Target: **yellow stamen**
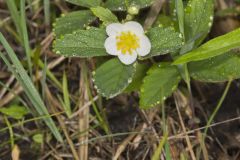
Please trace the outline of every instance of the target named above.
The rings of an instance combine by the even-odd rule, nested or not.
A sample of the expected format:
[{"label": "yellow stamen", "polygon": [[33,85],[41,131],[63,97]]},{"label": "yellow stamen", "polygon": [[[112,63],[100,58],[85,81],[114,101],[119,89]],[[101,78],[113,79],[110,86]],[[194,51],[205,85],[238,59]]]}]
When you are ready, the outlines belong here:
[{"label": "yellow stamen", "polygon": [[129,53],[130,55],[134,52],[133,51],[140,47],[139,44],[139,38],[136,36],[137,35],[129,31],[125,31],[127,32],[121,32],[121,34],[120,35],[116,37],[117,42],[116,46],[117,44],[117,50],[121,51],[122,55],[123,54]]}]

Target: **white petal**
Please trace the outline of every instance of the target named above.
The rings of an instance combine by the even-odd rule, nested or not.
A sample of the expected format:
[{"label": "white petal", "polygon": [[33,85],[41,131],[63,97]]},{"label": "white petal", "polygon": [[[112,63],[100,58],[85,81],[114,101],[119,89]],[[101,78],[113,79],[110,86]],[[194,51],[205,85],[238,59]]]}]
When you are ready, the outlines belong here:
[{"label": "white petal", "polygon": [[111,24],[106,27],[106,31],[108,36],[114,36],[122,31],[123,27],[123,25],[119,23],[113,23]]},{"label": "white petal", "polygon": [[147,36],[143,35],[140,37],[140,48],[137,49],[137,52],[139,56],[145,56],[150,53],[151,47],[151,43]]},{"label": "white petal", "polygon": [[117,50],[116,42],[116,38],[112,36],[108,37],[105,41],[104,46],[108,54],[112,55],[116,55],[120,54],[120,51]]},{"label": "white petal", "polygon": [[137,57],[137,53],[135,52],[133,52],[132,55],[128,54],[119,54],[118,57],[122,63],[126,64],[127,65],[131,64],[136,61]]},{"label": "white petal", "polygon": [[145,33],[144,32],[142,25],[141,27],[141,24],[138,23],[133,21],[128,21],[130,22],[126,22],[124,25],[124,30],[129,30],[139,35],[140,33],[140,35]]}]

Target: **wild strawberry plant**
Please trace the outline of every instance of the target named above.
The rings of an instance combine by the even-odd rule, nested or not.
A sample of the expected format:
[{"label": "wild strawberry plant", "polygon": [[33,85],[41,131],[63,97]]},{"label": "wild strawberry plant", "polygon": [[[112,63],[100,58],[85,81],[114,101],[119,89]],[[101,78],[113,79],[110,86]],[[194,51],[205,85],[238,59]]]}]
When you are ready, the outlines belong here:
[{"label": "wild strawberry plant", "polygon": [[[203,43],[212,26],[214,14],[214,0],[190,0],[186,1],[178,0],[173,0],[169,1],[170,7],[170,14],[166,14],[160,13],[155,22],[149,29],[144,30],[142,24],[146,18],[143,13],[147,13],[148,9],[154,2],[154,0],[108,0],[104,1],[98,0],[65,0],[68,2],[85,8],[87,9],[72,12],[58,18],[54,26],[54,31],[56,39],[54,43],[54,49],[56,53],[69,57],[93,58],[105,57],[105,62],[98,67],[93,72],[93,82],[98,93],[107,98],[111,98],[125,92],[137,91],[140,95],[140,106],[146,109],[161,103],[177,88],[180,81],[184,80],[189,86],[191,78],[199,81],[216,83],[230,80],[240,78],[240,60],[238,47],[240,46],[240,28],[231,32]],[[165,57],[160,55],[166,55]]]}]

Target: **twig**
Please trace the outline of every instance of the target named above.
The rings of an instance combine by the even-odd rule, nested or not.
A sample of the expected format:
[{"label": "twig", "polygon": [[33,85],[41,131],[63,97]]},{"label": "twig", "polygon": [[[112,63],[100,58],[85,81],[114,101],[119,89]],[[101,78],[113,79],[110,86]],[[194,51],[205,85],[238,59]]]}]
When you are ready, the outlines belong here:
[{"label": "twig", "polygon": [[[89,101],[88,92],[86,86],[87,76],[86,65],[84,60],[82,60],[80,66],[81,67],[80,82],[79,81],[80,90],[79,88],[80,94],[79,109],[81,109],[86,103],[86,101]],[[85,134],[79,137],[78,141],[80,142],[80,143],[84,141],[88,141],[88,131],[87,131],[89,127],[89,107],[85,107],[79,114],[79,122],[78,120],[79,126],[79,131],[80,133],[85,132]],[[88,160],[88,144],[81,144],[79,147],[79,154],[80,160]]]},{"label": "twig", "polygon": [[91,106],[93,100],[94,101],[95,101],[100,97],[96,96],[95,96],[92,101],[87,102],[85,105],[80,108],[75,112],[71,115],[70,119],[71,119],[77,116],[84,110],[88,107]]},{"label": "twig", "polygon": [[[139,135],[138,133],[140,133],[145,130],[148,126],[148,124],[145,122],[136,129],[136,133],[134,133],[129,136],[119,145],[115,154],[113,158],[113,160],[117,160],[121,154],[125,149],[126,148],[128,143],[133,139],[134,143],[136,140],[136,139],[141,140],[141,139],[143,135]],[[147,116],[149,117],[148,122],[150,124],[153,119],[157,113],[158,112],[149,112],[151,113]],[[135,138],[133,137],[138,136]]]},{"label": "twig", "polygon": [[2,98],[6,92],[8,87],[11,85],[15,78],[13,75],[8,79],[8,81],[6,83],[6,87],[2,88],[2,90],[0,92],[0,99],[2,99]]},{"label": "twig", "polygon": [[151,7],[151,8],[144,23],[144,29],[146,30],[150,28],[154,23],[156,19],[157,18],[160,11],[165,1],[166,0],[155,0],[155,1]]},{"label": "twig", "polygon": [[[78,156],[77,151],[75,149],[74,144],[71,139],[69,135],[65,124],[59,115],[57,116],[56,116],[59,123],[62,129],[67,141],[69,145],[75,160],[80,160]],[[49,105],[55,114],[57,112],[56,110],[57,106],[60,106],[60,103],[57,101],[56,100],[52,95],[50,91],[46,85],[45,89],[47,100],[48,98]]]},{"label": "twig", "polygon": [[175,93],[174,97],[177,110],[181,126],[182,126],[183,131],[187,144],[191,157],[192,160],[196,160],[196,157],[193,151],[193,148],[191,144],[190,139],[188,136],[185,125],[184,124],[179,108],[178,98],[176,94]]}]

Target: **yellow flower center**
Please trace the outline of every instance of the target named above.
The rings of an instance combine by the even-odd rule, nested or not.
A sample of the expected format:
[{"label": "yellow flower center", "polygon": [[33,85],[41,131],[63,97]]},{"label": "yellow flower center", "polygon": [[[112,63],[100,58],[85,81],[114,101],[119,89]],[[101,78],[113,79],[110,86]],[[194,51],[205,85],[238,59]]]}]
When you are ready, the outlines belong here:
[{"label": "yellow flower center", "polygon": [[121,32],[121,34],[120,35],[116,37],[117,42],[116,46],[117,44],[117,50],[121,51],[122,55],[123,54],[129,53],[130,55],[134,52],[133,51],[140,47],[139,42],[139,38],[136,36],[137,35],[129,31],[125,31],[127,32]]}]

